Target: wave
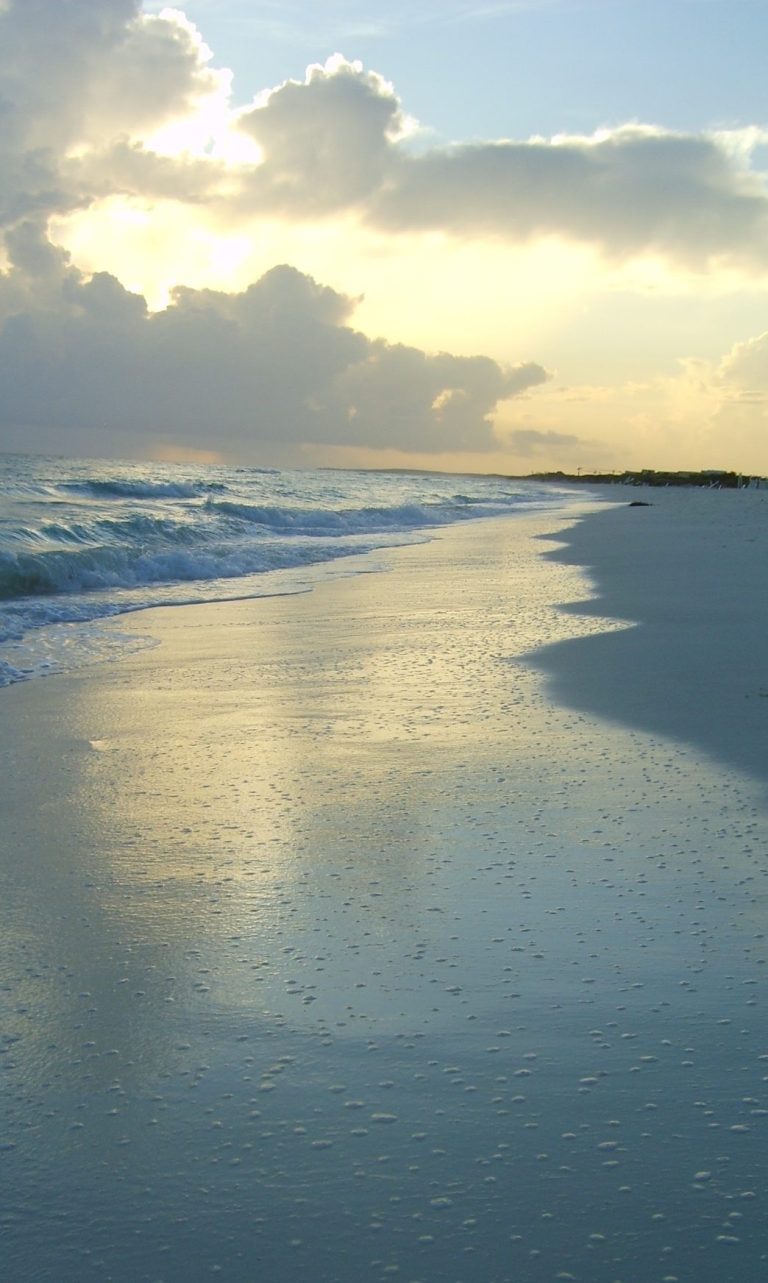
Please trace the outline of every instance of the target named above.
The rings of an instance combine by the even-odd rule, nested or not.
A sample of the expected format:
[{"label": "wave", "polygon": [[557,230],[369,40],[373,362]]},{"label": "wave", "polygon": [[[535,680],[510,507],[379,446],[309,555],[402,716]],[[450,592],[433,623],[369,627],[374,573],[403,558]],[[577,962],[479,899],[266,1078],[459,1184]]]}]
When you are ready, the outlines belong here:
[{"label": "wave", "polygon": [[106,589],[132,589],[144,586],[227,579],[316,562],[368,550],[359,543],[332,549],[320,542],[297,549],[272,541],[249,545],[215,546],[193,549],[174,548],[150,550],[106,547],[0,555],[0,601],[7,602],[33,597],[89,593]]},{"label": "wave", "polygon": [[64,483],[60,487],[67,494],[90,496],[101,499],[109,498],[122,499],[192,499],[199,498],[213,492],[222,492],[228,489],[226,483],[215,481],[162,481],[138,480],[119,478],[87,478]]},{"label": "wave", "polygon": [[28,675],[26,671],[0,659],[0,688],[25,680]]},{"label": "wave", "polygon": [[[551,487],[511,483],[499,478],[454,478],[433,474],[394,474],[187,466],[23,458],[0,459],[0,686],[38,671],[54,671],[47,663],[68,665],[76,648],[92,656],[94,647],[82,640],[99,620],[153,606],[267,594],[276,591],[304,591],[334,560],[425,539],[438,527],[481,517],[505,515],[525,507],[560,507],[573,500]],[[29,660],[45,651],[45,664]],[[95,649],[109,646],[99,637]]]},{"label": "wave", "polygon": [[[156,606],[199,603],[236,597],[270,595],[269,575],[278,572],[298,572],[382,547],[375,539],[353,539],[341,544],[320,539],[289,542],[275,539],[247,544],[215,545],[208,548],[152,550],[109,548],[58,550],[44,554],[29,553],[10,557],[0,553],[0,644],[17,643],[35,631],[57,624],[83,624]],[[301,579],[281,583],[280,592],[304,591]],[[389,547],[410,541],[407,537],[391,535],[385,543]],[[230,587],[236,581],[243,581],[242,589]]]},{"label": "wave", "polygon": [[519,498],[516,503],[491,502],[487,499],[456,496],[448,500],[396,505],[337,509],[257,505],[226,500],[207,499],[204,506],[208,512],[221,514],[269,531],[277,532],[284,536],[297,535],[308,537],[343,537],[351,535],[416,530],[450,524],[464,519],[503,514],[520,505]]},{"label": "wave", "polygon": [[362,551],[361,541],[382,536],[401,536],[466,519],[508,511],[511,504],[481,500],[457,503],[463,496],[433,502],[337,509],[245,503],[208,497],[200,506],[159,514],[128,510],[124,516],[83,516],[67,521],[47,521],[35,529],[26,524],[6,533],[6,549],[0,553],[0,601],[166,583],[230,578],[344,555],[347,540],[350,552]]},{"label": "wave", "polygon": [[352,534],[377,533],[392,530],[416,529],[430,525],[447,523],[450,519],[445,510],[431,512],[428,506],[412,505],[388,508],[331,509],[244,504],[231,501],[215,501],[209,499],[205,505],[209,512],[222,514],[266,531],[273,531],[284,536],[325,537],[344,537]]}]

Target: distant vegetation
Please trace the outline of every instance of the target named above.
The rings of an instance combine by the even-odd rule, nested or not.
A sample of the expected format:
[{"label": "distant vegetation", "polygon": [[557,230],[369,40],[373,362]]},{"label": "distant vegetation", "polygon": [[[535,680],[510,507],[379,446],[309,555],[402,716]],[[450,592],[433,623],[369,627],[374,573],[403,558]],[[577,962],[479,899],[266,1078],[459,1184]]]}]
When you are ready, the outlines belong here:
[{"label": "distant vegetation", "polygon": [[618,473],[585,473],[571,474],[560,471],[530,474],[527,479],[556,482],[567,482],[591,484],[615,484],[662,487],[674,486],[736,489],[753,485],[768,486],[768,479],[748,476],[731,471],[708,470],[702,471],[662,471],[643,469]]}]

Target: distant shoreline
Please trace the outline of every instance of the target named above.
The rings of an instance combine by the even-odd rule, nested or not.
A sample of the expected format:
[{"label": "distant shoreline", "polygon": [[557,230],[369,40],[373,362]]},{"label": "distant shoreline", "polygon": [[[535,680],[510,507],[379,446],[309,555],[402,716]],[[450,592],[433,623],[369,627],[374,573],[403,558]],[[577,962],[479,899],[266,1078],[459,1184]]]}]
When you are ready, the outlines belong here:
[{"label": "distant shoreline", "polygon": [[509,477],[510,480],[531,480],[562,483],[623,485],[665,487],[673,486],[718,489],[768,488],[768,478],[722,470],[680,471],[658,471],[650,469],[624,471],[620,473],[586,473],[581,471],[576,474],[561,471],[534,473],[523,477]]}]

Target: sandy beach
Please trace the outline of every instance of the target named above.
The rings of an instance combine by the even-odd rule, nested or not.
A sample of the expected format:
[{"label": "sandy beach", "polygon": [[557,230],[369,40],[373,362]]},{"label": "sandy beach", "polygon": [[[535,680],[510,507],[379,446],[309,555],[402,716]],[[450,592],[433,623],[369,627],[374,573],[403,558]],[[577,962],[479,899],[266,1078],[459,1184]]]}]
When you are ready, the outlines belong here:
[{"label": "sandy beach", "polygon": [[409,1283],[746,1283],[768,1271],[766,940],[768,727],[766,492],[637,492],[616,489],[571,518],[542,514],[454,526],[426,544],[390,550],[382,574],[355,558],[310,594],[146,611],[129,624],[157,644],[121,659],[0,691],[0,949],[2,960],[0,1207],[9,1279],[50,1283],[196,1283],[203,1280],[339,1283],[394,1279]]},{"label": "sandy beach", "polygon": [[[768,490],[710,492],[694,489],[645,489],[635,491],[650,508],[611,508],[592,521],[579,523],[567,533],[567,544],[551,554],[557,562],[590,568],[597,597],[587,605],[575,603],[575,611],[630,621],[640,626],[594,640],[553,648],[541,659],[555,680],[554,694],[609,718],[700,746],[717,760],[735,766],[765,782],[768,775],[768,675],[766,664],[766,633]],[[617,492],[606,486],[604,494],[611,499]]]}]

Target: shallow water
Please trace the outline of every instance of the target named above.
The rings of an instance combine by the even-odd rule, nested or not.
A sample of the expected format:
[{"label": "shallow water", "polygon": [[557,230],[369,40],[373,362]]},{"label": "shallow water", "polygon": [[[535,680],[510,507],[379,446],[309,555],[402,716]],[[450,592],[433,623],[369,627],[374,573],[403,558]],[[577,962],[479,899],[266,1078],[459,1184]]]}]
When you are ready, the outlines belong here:
[{"label": "shallow water", "polygon": [[594,1283],[741,1283],[767,1268],[766,827],[752,784],[682,746],[554,708],[522,653],[577,626],[550,605],[579,595],[576,571],[542,564],[506,522],[491,535],[462,531],[462,591],[445,591],[458,543],[403,551],[384,593],[381,576],[362,576],[301,599],[230,606],[224,633],[205,612],[166,612],[162,645],[123,664],[3,692],[13,737],[2,750],[0,909],[3,990],[0,1206],[8,1277],[54,1283],[261,1279],[353,1283],[363,1278],[428,1283],[532,1283],[571,1278]]},{"label": "shallow water", "polygon": [[0,687],[142,648],[142,637],[104,627],[102,621],[162,604],[179,604],[303,592],[333,576],[351,572],[351,565],[382,566],[370,558],[363,564],[358,554],[421,541],[440,527],[493,516],[572,507],[576,496],[568,487],[495,477],[327,470],[289,470],[71,459],[0,454]]}]

